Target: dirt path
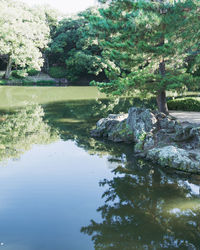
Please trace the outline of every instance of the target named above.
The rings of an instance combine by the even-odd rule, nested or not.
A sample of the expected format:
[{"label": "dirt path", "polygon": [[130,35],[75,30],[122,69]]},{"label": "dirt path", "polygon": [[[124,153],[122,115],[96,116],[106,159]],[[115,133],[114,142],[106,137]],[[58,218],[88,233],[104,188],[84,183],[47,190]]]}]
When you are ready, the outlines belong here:
[{"label": "dirt path", "polygon": [[170,111],[170,115],[171,115],[175,117],[181,122],[186,122],[198,124],[200,125],[200,112],[194,112],[178,111]]}]

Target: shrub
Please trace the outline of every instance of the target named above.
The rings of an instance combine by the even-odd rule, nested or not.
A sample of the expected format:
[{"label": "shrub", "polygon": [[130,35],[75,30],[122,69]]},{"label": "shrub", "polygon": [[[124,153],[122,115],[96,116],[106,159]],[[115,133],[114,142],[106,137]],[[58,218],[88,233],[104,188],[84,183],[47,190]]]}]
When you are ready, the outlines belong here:
[{"label": "shrub", "polygon": [[3,79],[0,79],[0,85],[3,85],[7,83],[7,81]]},{"label": "shrub", "polygon": [[44,85],[48,84],[51,85],[57,83],[55,81],[51,80],[39,80],[41,81],[36,81],[36,84],[46,84]]},{"label": "shrub", "polygon": [[28,69],[28,75],[30,76],[34,76],[38,74],[40,72],[34,69],[30,69],[29,71]]},{"label": "shrub", "polygon": [[65,78],[67,76],[67,72],[65,68],[59,67],[50,67],[49,71],[49,75],[53,78]]},{"label": "shrub", "polygon": [[12,75],[14,78],[21,79],[25,78],[27,75],[27,71],[25,70],[14,70],[13,72],[12,70]]},{"label": "shrub", "polygon": [[31,86],[48,86],[55,85],[56,83],[55,81],[51,80],[41,80],[33,82],[34,81],[27,80],[23,80],[22,83],[22,85]]},{"label": "shrub", "polygon": [[191,111],[200,111],[200,101],[196,99],[190,98],[182,98],[180,99],[176,99],[168,101],[168,106],[169,110],[174,110]]}]

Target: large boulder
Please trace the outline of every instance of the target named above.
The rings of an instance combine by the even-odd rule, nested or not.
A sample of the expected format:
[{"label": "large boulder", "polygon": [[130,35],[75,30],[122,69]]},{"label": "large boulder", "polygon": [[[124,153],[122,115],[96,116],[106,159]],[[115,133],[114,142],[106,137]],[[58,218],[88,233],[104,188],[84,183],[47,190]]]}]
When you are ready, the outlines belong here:
[{"label": "large boulder", "polygon": [[160,112],[157,112],[156,117],[158,121],[158,129],[161,130],[166,130],[166,132],[171,133],[175,132],[177,128],[178,127],[180,126],[174,117],[170,116]]},{"label": "large boulder", "polygon": [[158,148],[154,148],[148,151],[147,152],[146,158],[152,161],[157,163],[162,166],[175,168],[179,170],[188,172],[193,173],[200,173],[200,165],[199,156],[200,150],[199,152],[191,151],[192,152],[173,146],[164,146],[166,147]]},{"label": "large boulder", "polygon": [[133,107],[134,108],[130,108],[128,112],[128,117],[126,123],[127,123],[127,127],[132,131],[133,131],[133,139],[135,143],[140,142],[141,138],[144,139],[144,137],[148,134],[152,133],[156,130],[157,126],[157,120],[155,115],[148,109],[137,108]]},{"label": "large boulder", "polygon": [[200,129],[199,127],[195,127],[191,125],[189,125],[185,127],[179,127],[176,131],[175,136],[174,134],[173,140],[177,142],[184,142],[195,143],[200,145]]},{"label": "large boulder", "polygon": [[106,137],[110,140],[117,142],[135,142],[135,143],[139,142],[145,138],[147,134],[153,134],[157,127],[157,120],[154,114],[148,109],[134,108],[129,108],[128,114],[118,115],[111,114],[106,118],[99,120],[96,125],[96,129],[91,131],[91,135],[94,137]]},{"label": "large boulder", "polygon": [[128,116],[128,114],[114,115],[116,114],[110,114],[107,118],[103,118],[98,121],[96,125],[96,129],[92,130],[91,132],[91,136],[96,137],[106,137],[110,140],[114,141],[115,142],[130,141],[132,140],[132,136],[128,136],[128,134],[132,134],[126,127],[126,120]]}]

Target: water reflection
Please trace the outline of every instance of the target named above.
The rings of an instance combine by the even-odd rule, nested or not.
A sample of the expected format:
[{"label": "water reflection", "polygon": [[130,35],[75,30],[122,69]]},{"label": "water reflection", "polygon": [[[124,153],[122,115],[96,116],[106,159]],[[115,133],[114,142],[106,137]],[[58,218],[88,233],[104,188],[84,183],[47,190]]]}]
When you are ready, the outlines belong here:
[{"label": "water reflection", "polygon": [[15,110],[15,112],[10,113],[2,114],[0,118],[0,162],[10,158],[14,159],[18,159],[23,152],[29,150],[33,144],[47,144],[53,142],[59,138],[57,131],[53,129],[43,120],[44,114],[42,107],[39,105],[28,105],[28,106],[19,110]]},{"label": "water reflection", "polygon": [[[89,226],[82,227],[82,232],[91,236],[94,243],[94,249],[154,249],[169,248],[173,249],[177,248],[184,249],[200,249],[200,243],[199,239],[200,233],[200,220],[199,177],[185,177],[166,172],[143,161],[134,158],[131,145],[117,144],[94,139],[89,137],[89,132],[99,118],[105,116],[106,109],[101,109],[99,105],[93,101],[82,101],[74,103],[61,103],[57,106],[49,105],[45,108],[48,118],[56,127],[60,129],[62,139],[75,141],[77,146],[83,148],[91,154],[108,155],[107,163],[109,168],[113,170],[115,177],[110,180],[106,179],[100,182],[100,185],[107,189],[104,193],[105,204],[97,209],[102,218],[101,222],[92,220]],[[119,111],[127,111],[126,106],[118,105]],[[59,105],[59,112],[56,111]]]},{"label": "water reflection", "polygon": [[[0,110],[0,161],[11,158],[14,159],[18,159],[23,152],[27,151],[35,144],[48,144],[59,139],[66,141],[71,140],[75,142],[77,146],[82,148],[91,154],[95,154],[104,155],[109,153],[112,154],[121,154],[122,148],[127,148],[127,145],[121,145],[119,146],[115,144],[96,140],[90,137],[90,131],[94,126],[96,122],[99,118],[107,115],[113,105],[113,102],[106,99],[100,101],[92,100],[83,100],[56,102],[43,105],[35,104],[29,104],[25,107],[11,110]],[[127,111],[128,107],[130,104],[130,99],[128,100],[120,100],[113,110],[113,112]]]},{"label": "water reflection", "polygon": [[[200,249],[200,207],[199,188],[200,178],[191,176],[190,178],[172,174],[162,170],[158,167],[137,159],[133,155],[133,145],[119,144],[94,139],[89,136],[89,132],[93,127],[98,119],[107,115],[110,111],[108,100],[96,101],[92,99],[49,103],[44,105],[30,105],[23,109],[11,113],[7,112],[0,117],[0,161],[10,158],[19,158],[22,153],[27,150],[34,144],[47,144],[61,139],[60,141],[44,148],[37,147],[12,165],[20,167],[3,170],[10,177],[6,179],[3,175],[1,179],[7,187],[7,192],[2,189],[0,197],[10,197],[13,205],[0,212],[1,225],[9,225],[9,230],[5,232],[3,227],[0,235],[14,235],[18,230],[13,229],[13,223],[6,218],[18,219],[19,215],[23,218],[24,214],[31,219],[28,227],[33,226],[30,232],[22,228],[21,234],[16,236],[17,241],[24,242],[18,238],[26,235],[30,249],[36,249],[36,243],[45,241],[41,249],[91,249],[89,240],[85,240],[85,234],[91,236],[95,249],[118,249],[122,250],[137,249],[159,249],[163,248]],[[131,104],[119,102],[112,110],[113,113],[126,112]],[[104,191],[102,202],[99,198],[98,180],[106,177],[100,184]],[[43,226],[38,234],[36,223],[43,220]],[[22,225],[21,220],[14,223],[21,229]],[[81,224],[83,227],[81,236],[78,230]],[[90,216],[95,219],[87,226]],[[34,211],[36,217],[29,216]],[[98,205],[97,211],[101,218],[94,211]],[[20,183],[19,190],[15,187]],[[20,196],[21,203],[17,204]],[[52,221],[52,226],[47,225]],[[51,233],[46,229],[52,229]],[[25,210],[21,212],[22,206]]]},{"label": "water reflection", "polygon": [[94,249],[160,249],[165,248],[176,249],[199,249],[200,245],[199,236],[200,238],[200,207],[199,190],[194,191],[194,184],[192,185],[183,179],[172,178],[172,175],[167,175],[155,168],[145,164],[140,161],[136,165],[128,162],[125,167],[119,167],[114,170],[115,176],[112,180],[104,179],[99,185],[107,188],[102,197],[105,199],[105,204],[97,209],[102,218],[101,222],[91,221],[90,225],[81,228],[82,232],[91,236],[94,243]]},{"label": "water reflection", "polygon": [[[104,99],[100,101],[92,100],[81,100],[64,102],[60,102],[46,105],[43,106],[45,113],[45,117],[48,121],[49,125],[59,130],[60,136],[64,141],[70,140],[74,141],[78,147],[82,148],[90,154],[106,155],[109,154],[117,156],[117,157],[121,155],[123,151],[132,150],[129,145],[121,144],[117,144],[110,142],[102,140],[97,140],[90,137],[90,133],[91,129],[95,126],[97,120],[108,115],[110,106],[114,103],[108,101]],[[130,104],[130,100],[125,101],[123,100],[117,104],[112,112],[114,113],[121,112],[127,112],[128,108]]]}]

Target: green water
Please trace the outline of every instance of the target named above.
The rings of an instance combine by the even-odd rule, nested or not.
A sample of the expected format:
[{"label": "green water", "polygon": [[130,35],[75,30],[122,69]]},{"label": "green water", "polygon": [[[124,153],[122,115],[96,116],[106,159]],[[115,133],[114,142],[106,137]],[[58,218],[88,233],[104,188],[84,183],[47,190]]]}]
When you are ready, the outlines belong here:
[{"label": "green water", "polygon": [[102,98],[106,96],[99,92],[96,87],[28,87],[4,86],[0,86],[0,96],[1,94],[0,108],[5,108],[20,107],[25,105],[30,102],[35,103],[42,104],[46,104],[64,101],[81,100],[92,100],[98,98]]},{"label": "green water", "polygon": [[105,98],[96,88],[90,87],[48,88],[44,87],[1,87],[0,116],[0,248],[12,250],[66,250],[115,249],[119,250],[140,249],[200,249],[200,176],[185,176],[163,169],[135,157],[132,152],[133,145],[119,144],[93,139],[89,136],[89,132],[94,126],[96,121],[108,113],[115,112],[126,111],[131,103],[122,100],[118,103],[114,99],[116,106],[104,99],[100,101],[96,98]]}]

